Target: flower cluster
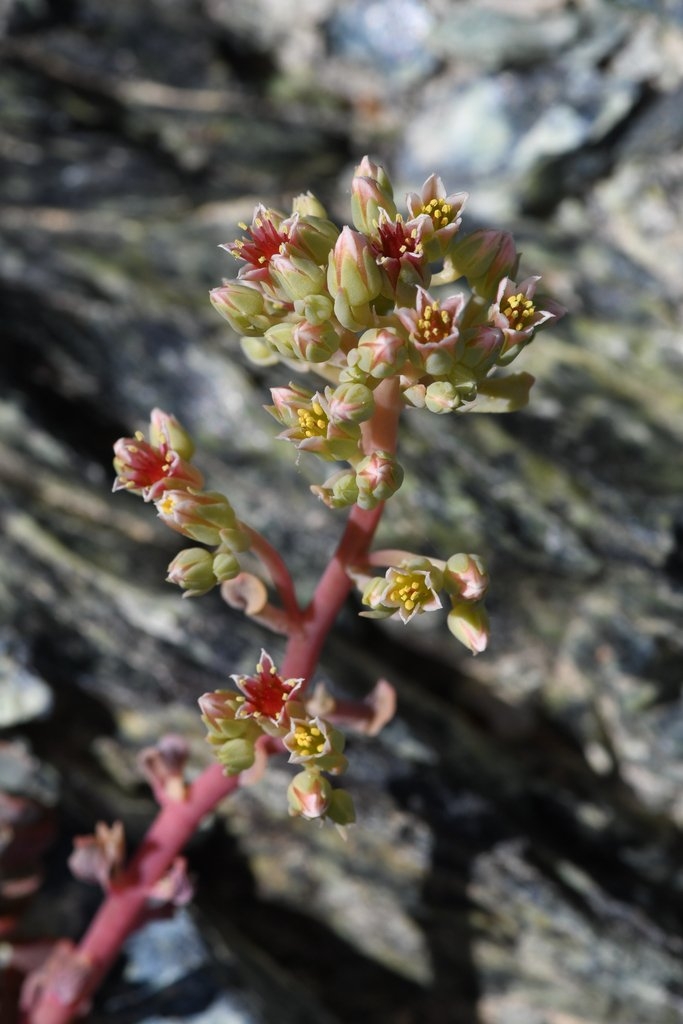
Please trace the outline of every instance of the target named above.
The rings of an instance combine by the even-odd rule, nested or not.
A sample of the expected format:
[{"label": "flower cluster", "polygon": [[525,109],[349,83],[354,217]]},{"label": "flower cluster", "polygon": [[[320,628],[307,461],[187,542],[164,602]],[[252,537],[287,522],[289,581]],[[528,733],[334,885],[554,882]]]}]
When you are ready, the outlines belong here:
[{"label": "flower cluster", "polygon": [[346,769],[347,761],[343,754],[345,742],[344,735],[323,717],[309,712],[301,699],[302,679],[282,679],[270,657],[263,649],[254,675],[232,675],[237,690],[221,690],[203,695],[198,701],[208,732],[207,738],[227,774],[237,774],[252,767],[257,757],[257,741],[264,736],[278,738],[289,753],[289,762],[300,766],[301,770],[288,788],[289,813],[309,819],[328,819],[341,827],[352,823],[355,817],[351,797],[346,791],[333,787],[324,774],[339,775]]},{"label": "flower cluster", "polygon": [[169,565],[167,580],[181,586],[185,596],[198,596],[207,592],[219,583],[235,578],[241,570],[236,553],[249,547],[249,540],[226,497],[219,493],[202,491],[203,475],[190,463],[195,448],[189,434],[174,417],[158,409],[154,409],[151,416],[148,442],[139,431],[134,437],[119,439],[114,446],[116,478],[113,490],[124,489],[140,495],[147,501],[154,502],[159,517],[170,528],[188,538],[213,548],[192,547],[181,550]]},{"label": "flower cluster", "polygon": [[[368,706],[334,700],[319,689],[307,702],[303,694],[314,666],[311,660],[332,620],[325,608],[340,609],[350,576],[360,588],[366,617],[411,619],[446,606],[448,628],[474,655],[486,649],[489,625],[483,602],[489,579],[477,554],[456,554],[446,561],[402,551],[370,551],[382,504],[401,487],[404,472],[396,456],[396,435],[401,409],[409,406],[439,415],[469,411],[509,411],[525,405],[533,377],[504,371],[540,329],[555,322],[565,311],[538,293],[538,276],[517,280],[519,257],[510,234],[492,229],[461,233],[466,193],[449,193],[435,174],[398,209],[387,172],[366,156],[356,168],[351,187],[352,224],[338,228],[312,193],[297,196],[289,216],[259,204],[242,237],[223,247],[241,263],[236,277],[210,292],[213,305],[241,337],[246,355],[258,365],[284,364],[295,376],[315,375],[311,387],[295,379],[272,388],[268,411],[280,426],[279,438],[333,465],[332,474],[311,489],[331,509],[354,507],[333,561],[335,572],[323,574],[310,604],[302,609],[284,559],[260,533],[239,520],[225,495],[204,489],[203,476],[192,463],[193,443],[175,417],[154,409],[147,441],[141,433],[115,444],[116,489],[128,489],[154,504],[162,521],[198,546],[186,547],[171,561],[167,578],[190,596],[201,595],[220,583],[224,601],[296,643],[288,652],[306,679],[284,679],[264,651],[253,675],[232,677],[237,689],[206,693],[199,702],[211,745],[227,774],[235,775],[259,765],[271,751],[284,749],[300,770],[287,791],[290,813],[307,818],[328,818],[342,828],[355,817],[350,796],[328,780],[345,770],[344,738],[333,723],[344,722],[373,734],[392,716],[395,704],[393,689],[385,680]],[[161,801],[184,800],[186,789],[177,750],[148,754],[145,764]],[[266,568],[281,604],[271,604],[265,583],[250,571],[243,571],[237,557],[246,550]]]},{"label": "flower cluster", "polygon": [[[510,235],[501,231],[477,231],[465,237],[459,234],[466,193],[447,194],[441,179],[432,174],[419,192],[407,195],[405,216],[398,211],[385,169],[365,157],[356,169],[351,188],[352,225],[338,229],[310,192],[295,199],[289,216],[259,205],[242,238],[223,246],[242,263],[237,278],[211,291],[212,304],[240,335],[247,356],[258,364],[284,363],[296,372],[315,372],[326,384],[314,391],[294,383],[273,389],[269,411],[285,429],[278,436],[326,461],[350,464],[312,491],[333,509],[354,504],[370,509],[395,493],[404,476],[393,452],[369,453],[363,447],[363,424],[374,415],[373,391],[386,377],[398,378],[402,403],[439,414],[470,409],[481,395],[480,407],[509,410],[525,404],[532,379],[528,374],[490,377],[492,373],[511,362],[537,331],[563,314],[560,306],[536,294],[538,276],[515,282],[519,258]],[[457,281],[458,291],[441,296],[443,286]]]},{"label": "flower cluster", "polygon": [[355,571],[352,576],[362,592],[362,602],[371,610],[360,613],[365,617],[382,618],[397,616],[405,623],[424,612],[437,610],[443,607],[439,592],[444,590],[452,604],[447,619],[447,625],[452,634],[474,654],[482,652],[486,647],[488,639],[488,619],[482,600],[488,587],[489,578],[478,555],[460,553],[452,556],[446,562],[405,552],[388,552],[373,554],[373,564],[389,564],[384,577],[373,576],[361,571]]}]

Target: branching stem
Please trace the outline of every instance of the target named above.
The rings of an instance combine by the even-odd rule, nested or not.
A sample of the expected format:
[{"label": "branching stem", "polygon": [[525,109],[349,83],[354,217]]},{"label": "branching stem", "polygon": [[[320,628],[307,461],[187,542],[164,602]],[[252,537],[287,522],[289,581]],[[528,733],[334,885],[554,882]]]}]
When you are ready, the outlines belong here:
[{"label": "branching stem", "polygon": [[[84,1008],[115,961],[125,940],[145,920],[150,891],[169,869],[204,817],[239,786],[239,776],[226,777],[217,763],[206,769],[189,788],[186,800],[169,803],[161,809],[123,875],[118,878],[116,888],[107,895],[76,951],[76,956],[92,967],[76,1001],[66,1003],[59,997],[63,988],[47,979],[45,987],[21,1019],[21,1024],[68,1024]],[[299,626],[290,635],[280,672],[284,678],[303,677],[308,683],[314,671],[325,640],[351,588],[347,567],[365,561],[383,510],[383,503],[370,510],[353,507],[337,549],[321,577],[308,607],[302,612],[297,602],[292,579],[281,557],[261,535],[249,529],[253,548],[267,567],[288,613]],[[381,381],[375,391],[375,414],[363,427],[363,447],[366,454],[378,449],[394,452],[400,404],[397,379]]]}]

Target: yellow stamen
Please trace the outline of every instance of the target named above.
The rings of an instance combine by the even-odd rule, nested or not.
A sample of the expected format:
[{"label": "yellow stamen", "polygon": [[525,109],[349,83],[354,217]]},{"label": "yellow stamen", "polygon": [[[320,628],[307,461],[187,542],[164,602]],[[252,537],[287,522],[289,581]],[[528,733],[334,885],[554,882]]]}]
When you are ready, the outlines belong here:
[{"label": "yellow stamen", "polygon": [[407,612],[412,612],[417,605],[423,604],[431,597],[431,591],[427,586],[423,577],[417,578],[408,574],[399,573],[394,578],[394,585],[387,595],[389,600],[401,604]]},{"label": "yellow stamen", "polygon": [[303,408],[297,409],[297,415],[299,422],[301,431],[305,437],[326,436],[328,421],[327,417],[319,402],[313,402],[310,410]]},{"label": "yellow stamen", "polygon": [[523,293],[520,292],[515,295],[507,298],[507,306],[503,309],[503,313],[512,328],[518,331],[523,329],[528,326],[528,321],[536,314],[536,308],[532,300]]}]

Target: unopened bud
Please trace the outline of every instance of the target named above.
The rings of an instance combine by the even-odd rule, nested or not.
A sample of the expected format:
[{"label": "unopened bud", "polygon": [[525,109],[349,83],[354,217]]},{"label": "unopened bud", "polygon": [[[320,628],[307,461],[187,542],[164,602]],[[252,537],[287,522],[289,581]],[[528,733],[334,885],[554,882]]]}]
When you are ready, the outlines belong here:
[{"label": "unopened bud", "polygon": [[331,784],[317,771],[303,771],[292,780],[288,788],[287,795],[289,811],[290,815],[303,817],[309,820],[324,817],[326,813],[333,792]]},{"label": "unopened bud", "polygon": [[359,493],[357,503],[361,508],[368,509],[374,508],[381,502],[392,496],[400,488],[405,473],[393,454],[387,451],[378,450],[361,460],[356,468],[356,481]]},{"label": "unopened bud", "polygon": [[512,236],[507,232],[489,229],[482,229],[465,236],[459,236],[450,249],[450,257],[459,275],[464,275],[470,284],[482,298],[493,299],[496,295],[501,278],[514,276],[519,259]]},{"label": "unopened bud", "polygon": [[225,319],[238,334],[249,336],[260,336],[272,322],[266,311],[264,295],[257,287],[245,283],[233,281],[211,290],[210,301],[218,313]]},{"label": "unopened bud", "polygon": [[341,470],[334,474],[322,485],[312,485],[310,490],[330,508],[335,509],[347,507],[356,503],[358,496],[358,487],[355,472],[347,470]]},{"label": "unopened bud", "polygon": [[484,325],[467,330],[463,336],[463,345],[459,352],[458,367],[462,367],[472,371],[478,376],[483,376],[494,364],[504,345],[504,334],[497,328]]},{"label": "unopened bud", "polygon": [[436,381],[428,386],[425,393],[425,405],[428,410],[437,414],[442,414],[452,412],[460,406],[461,402],[460,396],[454,385],[446,381]]},{"label": "unopened bud", "polygon": [[219,551],[213,558],[212,570],[216,579],[220,584],[234,579],[240,572],[240,566],[235,554],[231,551]]},{"label": "unopened bud", "polygon": [[352,218],[355,228],[367,235],[371,235],[376,232],[380,209],[384,209],[391,219],[395,218],[398,213],[391,194],[386,191],[374,177],[356,175],[353,179],[351,186],[351,202]]},{"label": "unopened bud", "polygon": [[451,633],[475,655],[484,651],[487,646],[489,634],[489,623],[487,614],[483,604],[464,601],[454,601],[452,608],[447,617],[447,625]]},{"label": "unopened bud", "polygon": [[295,325],[293,332],[292,343],[295,352],[302,359],[308,362],[319,363],[327,361],[339,348],[339,336],[329,323],[317,325],[304,321]]},{"label": "unopened bud", "polygon": [[151,444],[156,448],[175,451],[183,460],[190,460],[194,454],[195,446],[189,433],[174,416],[156,408],[151,412],[149,437]]},{"label": "unopened bud", "polygon": [[[406,360],[407,352],[405,341],[394,331],[386,328],[368,330],[361,336],[357,349],[349,353],[349,362],[353,362],[365,372],[376,379],[381,379],[395,375],[401,370]],[[351,359],[355,352],[355,359]]]},{"label": "unopened bud", "polygon": [[305,299],[309,295],[320,294],[324,288],[326,275],[324,270],[311,260],[289,254],[276,253],[270,260],[271,275],[292,301]]},{"label": "unopened bud", "polygon": [[328,414],[331,421],[336,423],[349,422],[359,423],[368,419],[372,416],[375,406],[373,394],[371,390],[363,384],[355,383],[345,383],[326,394],[328,406]]},{"label": "unopened bud", "polygon": [[330,255],[327,283],[331,295],[336,298],[339,293],[343,292],[351,308],[365,306],[380,294],[383,281],[381,273],[377,265],[374,253],[367,238],[362,234],[345,225]]},{"label": "unopened bud", "polygon": [[483,597],[488,587],[489,581],[488,575],[479,556],[471,554],[459,553],[448,559],[444,576],[444,583],[449,593],[466,601],[478,601]]},{"label": "unopened bud", "polygon": [[324,216],[307,215],[300,217],[297,223],[296,238],[297,249],[301,249],[313,262],[319,265],[326,265],[329,254],[336,242],[340,232],[336,225]]},{"label": "unopened bud", "polygon": [[311,217],[325,219],[327,218],[327,212],[320,200],[309,190],[294,197],[292,204],[292,214],[299,214],[300,218]]},{"label": "unopened bud", "polygon": [[166,580],[179,586],[185,591],[183,597],[200,596],[206,593],[216,585],[217,580],[213,571],[213,555],[204,548],[189,548],[181,551],[172,561],[168,567]]},{"label": "unopened bud", "polygon": [[389,177],[384,168],[370,159],[366,154],[354,170],[354,177],[367,177],[376,181],[384,193],[389,199],[393,199],[393,188]]},{"label": "unopened bud", "polygon": [[312,294],[301,300],[295,301],[294,306],[295,312],[301,316],[312,325],[318,326],[329,323],[333,315],[333,311],[334,307],[331,298],[326,294]]}]

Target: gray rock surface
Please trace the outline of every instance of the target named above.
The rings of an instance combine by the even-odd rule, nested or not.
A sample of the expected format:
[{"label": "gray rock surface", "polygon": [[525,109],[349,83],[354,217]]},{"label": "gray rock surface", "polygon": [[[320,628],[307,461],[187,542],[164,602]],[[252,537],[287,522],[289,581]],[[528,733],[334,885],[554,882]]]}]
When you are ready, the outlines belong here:
[{"label": "gray rock surface", "polygon": [[348,607],[324,653],[320,674],[339,692],[364,693],[382,673],[398,686],[400,714],[377,740],[353,740],[349,781],[361,821],[344,845],[335,832],[286,819],[283,798],[290,771],[278,763],[258,785],[241,791],[194,841],[187,855],[198,882],[196,904],[173,921],[156,923],[134,937],[90,1015],[94,1024],[253,1022],[435,1024],[673,1024],[681,1019],[683,679],[683,342],[683,166],[679,96],[683,85],[683,10],[679,3],[594,0],[367,3],[116,2],[14,3],[1,16],[0,190],[2,347],[0,374],[0,726],[4,739],[25,738],[36,755],[30,775],[5,772],[4,788],[33,799],[46,778],[62,824],[45,885],[24,919],[25,934],[81,933],[96,897],[65,874],[71,836],[120,817],[133,844],[142,834],[154,805],[135,768],[136,752],[164,731],[186,733],[195,772],[208,760],[195,697],[251,665],[264,641],[277,659],[282,647],[212,596],[185,602],[162,579],[178,544],[138,500],[111,492],[111,443],[145,424],[151,406],[170,409],[193,430],[206,478],[281,549],[307,592],[334,545],[341,522],[307,494],[318,470],[273,441],[274,426],[261,407],[281,373],[250,368],[207,301],[207,290],[236,269],[217,244],[232,239],[259,199],[283,207],[292,193],[311,188],[345,219],[350,170],[365,150],[388,163],[401,193],[437,170],[450,188],[471,190],[467,223],[512,229],[526,264],[572,313],[554,332],[539,337],[518,362],[538,378],[528,410],[506,417],[406,415],[406,483],[389,507],[380,538],[383,546],[480,551],[493,574],[491,651],[474,661],[437,622],[369,624]]}]

